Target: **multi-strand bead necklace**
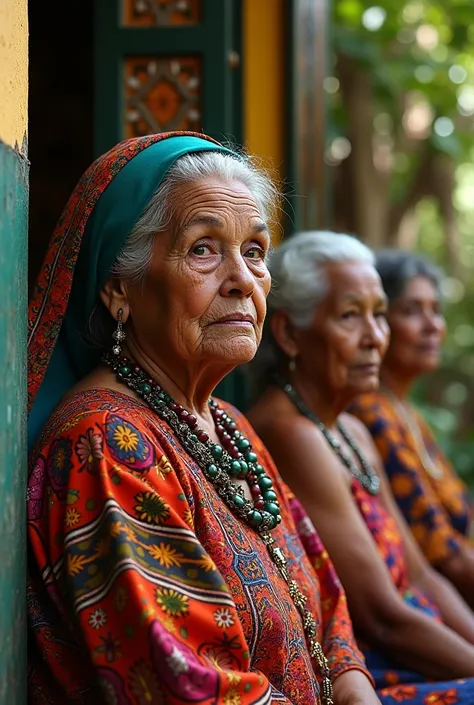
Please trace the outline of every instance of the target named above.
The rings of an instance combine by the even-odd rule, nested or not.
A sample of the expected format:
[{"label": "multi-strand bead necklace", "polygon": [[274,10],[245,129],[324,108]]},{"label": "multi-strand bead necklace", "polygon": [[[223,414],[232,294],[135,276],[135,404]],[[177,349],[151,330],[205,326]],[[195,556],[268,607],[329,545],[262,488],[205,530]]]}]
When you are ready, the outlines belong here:
[{"label": "multi-strand bead necklace", "polygon": [[[317,662],[322,678],[322,705],[333,705],[333,692],[329,665],[317,637],[317,625],[310,611],[305,608],[306,598],[295,581],[290,576],[285,555],[270,533],[281,521],[281,511],[272,480],[266,473],[248,439],[241,433],[232,417],[213,400],[208,401],[220,444],[214,443],[206,432],[199,428],[197,419],[165,392],[157,382],[149,377],[141,367],[123,356],[114,348],[112,353],[104,355],[103,362],[114,370],[117,379],[139,395],[158,416],[168,424],[184,448],[194,459],[230,509],[258,532],[269,553],[270,557],[288,586],[290,595],[301,617],[311,657]],[[242,486],[235,484],[234,479],[246,479],[253,500],[247,499]]]}]

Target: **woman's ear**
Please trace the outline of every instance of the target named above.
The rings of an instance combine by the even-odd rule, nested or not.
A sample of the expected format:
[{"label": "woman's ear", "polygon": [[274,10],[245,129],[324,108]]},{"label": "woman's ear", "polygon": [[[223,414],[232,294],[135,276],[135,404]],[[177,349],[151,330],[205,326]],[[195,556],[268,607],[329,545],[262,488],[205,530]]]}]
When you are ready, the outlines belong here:
[{"label": "woman's ear", "polygon": [[284,353],[290,358],[295,358],[299,352],[295,334],[295,329],[286,312],[279,310],[273,313],[270,323],[273,337],[275,341]]},{"label": "woman's ear", "polygon": [[122,320],[125,324],[130,314],[130,307],[127,294],[127,289],[124,281],[110,276],[100,292],[100,297],[104,305],[109,311],[114,319],[118,320],[118,313],[121,308],[122,311]]}]

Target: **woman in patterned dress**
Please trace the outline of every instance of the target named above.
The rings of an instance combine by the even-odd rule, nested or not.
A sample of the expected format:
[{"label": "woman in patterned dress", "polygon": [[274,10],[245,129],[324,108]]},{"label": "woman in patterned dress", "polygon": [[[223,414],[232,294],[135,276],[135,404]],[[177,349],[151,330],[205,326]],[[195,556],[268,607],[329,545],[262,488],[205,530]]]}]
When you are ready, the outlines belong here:
[{"label": "woman in patterned dress", "polygon": [[314,536],[315,568],[305,554],[292,517],[286,488],[266,451],[243,415],[210,397],[215,386],[234,366],[250,361],[259,345],[270,281],[265,259],[270,245],[269,218],[275,192],[267,177],[247,160],[200,134],[170,133],[125,141],[97,160],[82,177],[58,223],[30,307],[29,334],[30,471],[28,491],[29,580],[28,585],[29,649],[29,700],[34,705],[154,705],[161,702],[245,705],[278,702],[299,705],[377,705],[379,701],[353,636],[343,591],[320,541]]},{"label": "woman in patterned dress", "polygon": [[388,320],[391,332],[390,344],[382,365],[380,389],[358,397],[351,410],[368,428],[380,453],[396,500],[423,552],[432,565],[450,580],[474,609],[474,543],[469,534],[472,518],[472,510],[467,489],[437,443],[434,434],[422,417],[411,405],[409,398],[412,387],[419,377],[436,369],[439,364],[442,344],[445,336],[445,321],[442,311],[440,289],[442,273],[422,256],[408,252],[387,250],[377,254],[376,266],[389,301]]},{"label": "woman in patterned dress", "polygon": [[383,703],[401,702],[419,705],[474,702],[474,615],[450,584],[429,566],[404,523],[383,477],[383,467],[369,433],[358,420],[343,412],[357,394],[377,387],[380,362],[388,342],[385,295],[374,267],[374,253],[353,237],[323,232],[297,234],[275,249],[268,260],[273,281],[268,332],[275,355],[273,371],[261,396],[247,416],[271,453],[281,474],[296,494],[292,506],[299,532],[306,536],[306,548],[310,555],[313,532],[301,510],[302,503],[329,553],[346,592],[356,634]]}]

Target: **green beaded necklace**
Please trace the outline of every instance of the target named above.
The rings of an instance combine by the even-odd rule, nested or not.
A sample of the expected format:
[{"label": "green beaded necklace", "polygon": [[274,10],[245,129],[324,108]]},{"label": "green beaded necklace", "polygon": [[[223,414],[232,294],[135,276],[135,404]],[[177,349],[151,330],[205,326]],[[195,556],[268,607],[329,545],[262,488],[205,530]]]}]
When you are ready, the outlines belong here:
[{"label": "green beaded necklace", "polygon": [[[252,448],[250,441],[240,432],[232,418],[221,409],[215,401],[209,399],[209,405],[216,427],[222,445],[212,442],[206,432],[198,428],[197,419],[169,396],[154,380],[150,379],[142,369],[124,357],[117,358],[106,354],[103,361],[113,368],[118,379],[144,399],[147,403],[162,419],[168,423],[186,449],[198,463],[207,477],[216,487],[221,497],[240,517],[261,533],[273,530],[281,521],[281,513],[272,480],[265,472]],[[242,487],[232,482],[232,478],[246,478],[254,501],[246,498]]]},{"label": "green beaded necklace", "polygon": [[[185,449],[196,461],[227,505],[242,519],[258,532],[274,563],[288,586],[290,595],[301,617],[308,642],[310,656],[316,660],[322,677],[322,705],[334,705],[331,675],[328,662],[317,638],[317,625],[310,611],[305,608],[306,599],[295,580],[291,579],[285,556],[270,533],[281,521],[281,512],[272,480],[265,472],[249,440],[239,431],[235,422],[214,400],[210,399],[209,405],[222,446],[211,441],[207,433],[198,427],[197,419],[179,404],[139,367],[114,349],[103,356],[103,362],[113,369],[118,380],[137,393],[161,419],[169,425]],[[245,478],[249,486],[253,501],[247,499],[241,486],[235,484],[231,478]]]}]

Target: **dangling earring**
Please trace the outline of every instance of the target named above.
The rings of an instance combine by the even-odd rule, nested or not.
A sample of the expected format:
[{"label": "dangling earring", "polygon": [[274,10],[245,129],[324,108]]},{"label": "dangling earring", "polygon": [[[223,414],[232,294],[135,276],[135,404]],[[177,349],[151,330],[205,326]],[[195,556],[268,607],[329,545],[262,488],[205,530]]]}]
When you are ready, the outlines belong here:
[{"label": "dangling earring", "polygon": [[290,372],[294,372],[296,369],[296,364],[295,357],[293,356],[289,358],[288,367]]},{"label": "dangling earring", "polygon": [[116,343],[112,348],[112,353],[118,357],[121,353],[121,343],[126,339],[126,335],[123,329],[122,319],[123,313],[123,308],[119,308],[117,315],[117,326],[115,330],[112,334],[112,336]]}]

